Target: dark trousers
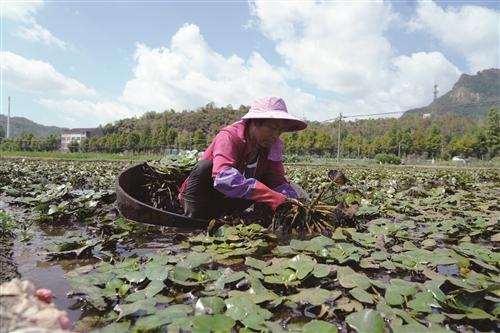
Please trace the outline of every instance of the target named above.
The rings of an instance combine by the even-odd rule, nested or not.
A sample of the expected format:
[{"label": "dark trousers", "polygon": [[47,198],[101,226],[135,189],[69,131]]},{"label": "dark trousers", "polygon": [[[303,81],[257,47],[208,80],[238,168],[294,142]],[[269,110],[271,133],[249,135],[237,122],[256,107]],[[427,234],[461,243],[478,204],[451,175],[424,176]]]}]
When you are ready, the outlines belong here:
[{"label": "dark trousers", "polygon": [[249,207],[254,202],[250,200],[235,198],[229,198],[224,195],[213,187],[212,170],[213,165],[212,161],[204,160],[200,160],[191,172],[189,178],[188,184],[182,196],[184,204],[184,214],[189,217],[209,219],[219,217],[226,214],[238,211],[242,211]]}]

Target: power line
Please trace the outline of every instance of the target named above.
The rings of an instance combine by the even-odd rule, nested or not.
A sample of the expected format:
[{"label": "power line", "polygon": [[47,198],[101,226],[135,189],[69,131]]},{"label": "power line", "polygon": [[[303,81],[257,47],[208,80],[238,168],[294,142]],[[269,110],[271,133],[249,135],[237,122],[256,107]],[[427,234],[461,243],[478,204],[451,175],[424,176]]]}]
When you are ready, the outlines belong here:
[{"label": "power line", "polygon": [[344,118],[350,118],[359,117],[372,116],[381,115],[398,114],[407,112],[405,111],[400,111],[398,112],[388,112],[380,113],[368,114],[364,114],[350,115],[348,116],[342,115],[338,117],[334,118],[328,119],[321,122],[327,122],[337,120],[339,119],[339,117]]},{"label": "power line", "polygon": [[[453,103],[449,103],[445,104],[446,108],[458,107],[462,107],[466,108],[484,105],[494,105],[500,103],[500,99],[495,99],[493,100],[485,101],[481,101],[465,103],[466,104],[457,102]],[[412,110],[405,110],[407,111],[389,112],[378,113],[368,114],[347,115],[342,115],[342,118],[366,117],[373,116],[382,115],[399,114],[404,113]],[[339,117],[337,117],[328,119],[321,121],[324,122],[335,121],[339,119]],[[409,112],[410,115],[414,112]],[[426,107],[421,107],[424,108]]]}]

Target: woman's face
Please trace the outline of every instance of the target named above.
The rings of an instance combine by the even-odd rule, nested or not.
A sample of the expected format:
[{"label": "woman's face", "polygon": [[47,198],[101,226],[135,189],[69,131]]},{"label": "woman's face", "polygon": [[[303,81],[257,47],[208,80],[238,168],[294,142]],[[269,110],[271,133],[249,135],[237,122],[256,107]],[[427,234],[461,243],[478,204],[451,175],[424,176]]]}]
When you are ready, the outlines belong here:
[{"label": "woman's face", "polygon": [[260,123],[253,123],[253,136],[258,146],[265,148],[269,148],[279,137],[283,131],[286,125],[286,120],[278,119],[270,119],[264,121]]}]

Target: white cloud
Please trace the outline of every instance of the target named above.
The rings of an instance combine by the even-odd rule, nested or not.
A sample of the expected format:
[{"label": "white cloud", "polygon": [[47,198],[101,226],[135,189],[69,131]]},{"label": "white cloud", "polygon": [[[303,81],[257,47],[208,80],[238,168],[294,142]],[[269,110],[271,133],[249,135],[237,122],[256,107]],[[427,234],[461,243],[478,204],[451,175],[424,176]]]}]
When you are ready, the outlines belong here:
[{"label": "white cloud", "polygon": [[391,81],[387,83],[381,83],[381,86],[387,86],[387,89],[373,89],[362,96],[328,102],[316,102],[308,115],[309,119],[323,120],[337,117],[340,111],[345,116],[376,113],[405,111],[412,108],[426,106],[433,100],[433,86],[434,82],[438,83],[440,95],[450,90],[461,74],[457,67],[452,64],[440,52],[421,52],[406,56],[400,56],[392,59],[391,72]]},{"label": "white cloud", "polygon": [[427,53],[423,52],[415,53],[410,56],[400,56],[393,59],[392,61],[395,68],[395,76],[394,84],[388,92],[381,91],[380,95],[387,95],[387,101],[393,100],[400,107],[404,110],[425,105],[432,101],[433,83],[437,83],[439,87],[440,95],[450,90],[461,75],[461,73],[457,67],[451,63],[439,52],[433,52]]},{"label": "white cloud", "polygon": [[92,96],[97,94],[93,89],[87,87],[75,79],[66,77],[62,74],[55,70],[51,64],[39,60],[31,59],[27,59],[11,52],[0,52],[1,60],[1,69],[3,73],[3,77],[4,81],[20,90],[38,94],[51,95],[76,96]]},{"label": "white cloud", "polygon": [[411,20],[409,27],[412,30],[422,30],[427,32],[446,46],[461,53],[466,59],[470,71],[474,72],[488,68],[495,67],[500,67],[500,12],[483,7],[468,5],[460,7],[448,7],[444,10],[432,1],[420,1],[418,5],[416,17]]},{"label": "white cloud", "polygon": [[[123,93],[122,100],[146,109],[160,111],[172,108],[176,110],[193,109],[211,102],[221,105],[231,104],[237,107],[241,104],[249,105],[255,98],[265,95],[278,95],[284,97],[290,107],[291,112],[298,110],[314,101],[314,96],[293,88],[288,85],[282,70],[271,65],[258,53],[254,53],[246,60],[234,55],[226,57],[212,50],[207,44],[196,25],[186,24],[171,39],[170,47],[150,48],[144,45],[138,45],[135,54],[135,60],[134,77],[126,83]],[[297,115],[303,114],[299,110]]]},{"label": "white cloud", "polygon": [[51,34],[48,30],[37,24],[35,22],[30,26],[21,26],[15,34],[17,36],[29,41],[42,43],[48,45],[54,45],[64,49],[66,48],[66,43]]},{"label": "white cloud", "polygon": [[2,1],[2,9],[1,14],[2,16],[14,21],[30,22],[33,21],[33,15],[37,10],[43,6],[43,0],[34,0],[32,1]]},{"label": "white cloud", "polygon": [[52,34],[50,31],[36,23],[35,14],[44,4],[42,0],[32,0],[28,1],[3,1],[1,7],[1,16],[14,21],[22,23],[22,24],[13,35],[24,39],[28,41],[42,43],[48,45],[55,45],[65,50],[67,47],[66,43]]},{"label": "white cloud", "polygon": [[[432,84],[438,83],[442,92],[448,91],[459,76],[461,72],[439,52],[417,53],[407,56],[394,56],[387,40],[383,38],[381,25],[388,23],[393,15],[384,7],[377,8],[380,13],[378,21],[372,18],[374,10],[355,9],[367,16],[365,21],[360,13],[357,19],[361,22],[373,20],[367,27],[355,27],[357,40],[349,33],[340,33],[334,46],[325,44],[329,37],[347,22],[315,25],[325,8],[294,10],[291,2],[291,15],[282,14],[292,20],[304,19],[303,16],[314,11],[313,22],[302,22],[294,28],[274,31],[271,23],[267,22],[265,33],[279,39],[277,46],[289,67],[276,67],[270,64],[258,53],[253,53],[247,60],[234,55],[226,57],[210,49],[196,25],[184,25],[172,38],[169,47],[153,48],[138,44],[135,55],[134,77],[126,83],[121,100],[147,110],[163,111],[171,108],[175,110],[193,109],[212,101],[219,105],[231,105],[250,104],[253,99],[265,95],[277,95],[284,98],[291,112],[297,116],[315,120],[334,118],[341,112],[345,115],[356,114],[399,111],[426,105],[432,101]],[[328,96],[319,98],[289,84],[289,79],[303,80],[332,93],[332,99]],[[349,20],[343,10],[342,20]],[[353,42],[347,43],[348,38],[353,38]],[[280,23],[290,27],[285,21]],[[344,44],[338,44],[345,38]],[[299,35],[308,37],[295,38]]]},{"label": "white cloud", "polygon": [[[390,3],[381,1],[363,2],[305,2],[275,3],[263,1],[258,1],[250,5],[252,13],[258,20],[258,26],[265,35],[276,43],[276,50],[282,57],[288,66],[290,76],[304,81],[320,89],[333,94],[333,102],[323,101],[322,107],[311,106],[308,118],[321,119],[336,117],[340,111],[345,115],[403,111],[411,108],[424,106],[432,101],[432,86],[436,81],[442,92],[446,92],[460,76],[460,71],[440,52],[419,52],[408,55],[397,55],[386,35],[387,30],[391,27],[400,25],[401,19],[393,10]],[[331,111],[319,111],[324,107]]]},{"label": "white cloud", "polygon": [[387,73],[385,69],[390,64],[389,60],[392,53],[390,42],[382,35],[396,16],[391,10],[390,4],[382,2],[304,2],[278,3],[258,1],[251,4],[252,13],[259,19],[261,31],[276,43],[276,50],[283,58],[295,76],[307,81],[324,90],[354,96],[362,96],[386,80]]},{"label": "white cloud", "polygon": [[98,124],[105,124],[120,119],[130,117],[137,115],[137,112],[129,108],[125,105],[112,101],[94,101],[74,99],[40,99],[38,103],[53,112],[58,112],[58,118],[65,119],[65,126],[78,127],[94,127]]}]

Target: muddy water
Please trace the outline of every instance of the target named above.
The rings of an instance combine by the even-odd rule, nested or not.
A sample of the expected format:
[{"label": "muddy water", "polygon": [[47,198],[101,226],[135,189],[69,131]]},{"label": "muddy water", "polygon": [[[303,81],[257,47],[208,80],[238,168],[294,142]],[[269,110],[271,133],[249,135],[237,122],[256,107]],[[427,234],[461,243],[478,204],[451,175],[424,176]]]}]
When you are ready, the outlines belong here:
[{"label": "muddy water", "polygon": [[[72,289],[65,279],[65,273],[70,269],[90,263],[89,261],[85,262],[81,260],[78,262],[67,260],[49,262],[46,253],[46,242],[50,240],[54,235],[48,234],[40,229],[37,225],[33,225],[30,229],[31,240],[27,241],[22,241],[19,234],[16,240],[13,249],[14,254],[13,259],[19,273],[22,279],[27,279],[33,282],[36,288],[48,288],[52,290],[53,296],[53,301],[59,309],[67,311],[68,315],[72,321],[78,320],[82,312],[80,309],[72,310],[69,308],[76,302],[65,295]],[[64,234],[63,228],[57,228],[54,230],[57,235]]]},{"label": "muddy water", "polygon": [[[72,289],[67,280],[65,274],[70,271],[82,266],[90,265],[98,262],[98,259],[64,259],[50,260],[47,255],[49,244],[59,241],[69,234],[77,232],[85,234],[85,226],[79,227],[74,225],[54,226],[43,225],[34,223],[29,228],[30,240],[22,241],[23,235],[18,232],[11,248],[13,255],[11,260],[14,268],[16,268],[21,278],[31,280],[37,288],[48,288],[52,290],[54,302],[58,309],[65,310],[73,323],[89,314],[79,306],[76,298],[69,298],[67,295]],[[171,244],[179,237],[186,237],[200,231],[158,228],[158,233],[143,235],[141,239],[129,241],[119,246],[116,251],[120,256],[143,255],[155,252]],[[29,218],[26,212],[5,205],[1,208],[17,219]]]}]

